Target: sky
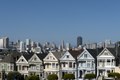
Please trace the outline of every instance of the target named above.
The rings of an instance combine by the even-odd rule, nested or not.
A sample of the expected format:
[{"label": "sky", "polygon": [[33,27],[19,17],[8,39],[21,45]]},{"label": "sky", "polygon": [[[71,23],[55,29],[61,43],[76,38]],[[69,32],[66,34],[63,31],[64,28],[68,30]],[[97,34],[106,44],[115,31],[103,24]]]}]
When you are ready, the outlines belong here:
[{"label": "sky", "polygon": [[120,0],[0,0],[0,37],[7,36],[12,40],[14,41],[19,39],[22,40],[29,38],[35,41],[44,42],[48,41],[53,42],[59,43],[63,40],[71,43],[76,44],[76,40],[77,36],[82,36],[85,43],[86,42],[96,42],[103,41],[107,39],[109,39],[113,41],[117,41],[120,40]]}]

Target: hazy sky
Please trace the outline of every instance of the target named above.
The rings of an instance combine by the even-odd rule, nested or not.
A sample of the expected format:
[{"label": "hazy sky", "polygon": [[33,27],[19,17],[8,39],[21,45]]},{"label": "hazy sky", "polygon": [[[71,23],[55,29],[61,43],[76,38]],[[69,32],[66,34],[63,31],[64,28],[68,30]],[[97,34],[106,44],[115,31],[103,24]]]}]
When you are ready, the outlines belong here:
[{"label": "hazy sky", "polygon": [[82,36],[85,41],[89,41],[96,42],[103,41],[107,39],[112,39],[110,40],[115,41],[120,40],[120,0],[0,0],[0,37],[3,36],[7,36],[12,40],[18,40],[16,39],[25,40],[26,38],[30,38],[35,41],[45,42],[43,41],[58,42],[64,40],[68,42],[76,43],[76,37],[78,36]]}]

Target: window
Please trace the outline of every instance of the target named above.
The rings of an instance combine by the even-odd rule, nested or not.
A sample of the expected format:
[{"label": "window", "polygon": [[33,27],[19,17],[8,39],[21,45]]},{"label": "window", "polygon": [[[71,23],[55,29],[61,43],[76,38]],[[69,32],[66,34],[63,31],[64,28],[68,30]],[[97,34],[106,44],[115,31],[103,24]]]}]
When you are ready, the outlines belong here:
[{"label": "window", "polygon": [[72,68],[72,62],[69,62],[69,67]]},{"label": "window", "polygon": [[87,66],[88,67],[90,67],[90,63],[88,61]]},{"label": "window", "polygon": [[24,70],[24,66],[22,66],[22,70]]},{"label": "window", "polygon": [[67,58],[69,58],[69,55],[66,55]]},{"label": "window", "polygon": [[50,59],[52,59],[52,56],[50,56]]},{"label": "window", "polygon": [[92,69],[94,66],[94,61],[92,61]]},{"label": "window", "polygon": [[63,67],[65,67],[65,63],[63,63]]},{"label": "window", "polygon": [[110,60],[108,58],[107,63],[107,65],[110,65]]},{"label": "window", "polygon": [[21,70],[21,65],[19,65],[19,70]]},{"label": "window", "polygon": [[49,57],[46,58],[49,59]]},{"label": "window", "polygon": [[84,54],[84,58],[87,58],[87,54]]},{"label": "window", "polygon": [[74,69],[76,64],[74,62],[73,67]]},{"label": "window", "polygon": [[47,68],[49,68],[49,64],[47,64]]},{"label": "window", "polygon": [[22,62],[25,60],[21,59]]},{"label": "window", "polygon": [[58,64],[56,64],[56,68],[58,68]]},{"label": "window", "polygon": [[55,68],[55,63],[52,63],[52,68]]},{"label": "window", "polygon": [[38,59],[35,57],[34,60],[35,61]]}]

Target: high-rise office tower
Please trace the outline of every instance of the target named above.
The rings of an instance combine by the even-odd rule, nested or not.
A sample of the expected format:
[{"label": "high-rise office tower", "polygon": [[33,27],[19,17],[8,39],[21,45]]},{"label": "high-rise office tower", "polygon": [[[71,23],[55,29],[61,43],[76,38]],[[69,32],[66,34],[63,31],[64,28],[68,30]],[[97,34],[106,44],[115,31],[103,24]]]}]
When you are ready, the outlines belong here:
[{"label": "high-rise office tower", "polygon": [[26,50],[30,50],[31,48],[31,40],[30,39],[26,39]]},{"label": "high-rise office tower", "polygon": [[9,38],[7,37],[3,37],[4,41],[4,48],[9,48]]},{"label": "high-rise office tower", "polygon": [[25,52],[25,43],[22,41],[20,41],[20,50],[19,48],[20,52]]},{"label": "high-rise office tower", "polygon": [[4,37],[0,39],[0,48],[4,48],[2,49],[6,48],[9,48],[9,38],[8,37]]},{"label": "high-rise office tower", "polygon": [[77,38],[77,47],[80,45],[82,45],[82,38],[83,37],[79,36]]}]

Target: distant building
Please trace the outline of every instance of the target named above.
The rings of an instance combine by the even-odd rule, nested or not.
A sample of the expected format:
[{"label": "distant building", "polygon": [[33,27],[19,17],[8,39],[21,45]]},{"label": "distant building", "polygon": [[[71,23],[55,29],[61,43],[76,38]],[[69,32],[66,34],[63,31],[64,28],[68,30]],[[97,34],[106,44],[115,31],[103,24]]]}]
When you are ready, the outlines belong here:
[{"label": "distant building", "polygon": [[30,50],[31,48],[31,40],[30,39],[26,39],[26,50]]},{"label": "distant building", "polygon": [[71,44],[70,43],[66,43],[66,50],[70,50],[71,48]]},{"label": "distant building", "polygon": [[9,48],[9,38],[8,37],[4,37],[0,39],[0,48],[2,49]]},{"label": "distant building", "polygon": [[3,49],[3,43],[4,43],[3,39],[0,39],[0,49]]},{"label": "distant building", "polygon": [[97,43],[92,43],[90,44],[85,44],[85,47],[88,49],[96,49],[97,47]]},{"label": "distant building", "polygon": [[20,41],[20,52],[25,52],[25,43],[22,41]]},{"label": "distant building", "polygon": [[82,38],[83,37],[79,36],[77,38],[77,47],[80,45],[82,45]]}]

